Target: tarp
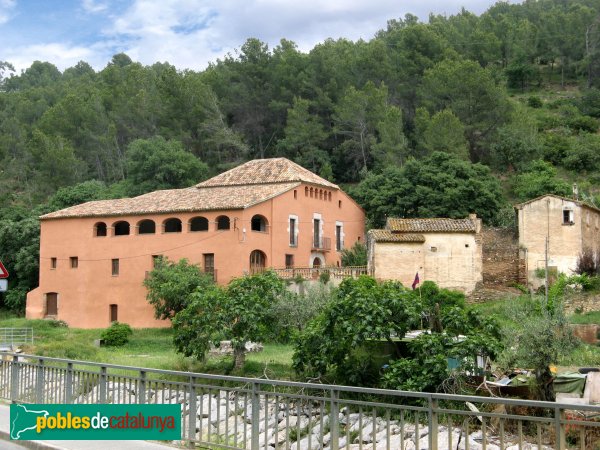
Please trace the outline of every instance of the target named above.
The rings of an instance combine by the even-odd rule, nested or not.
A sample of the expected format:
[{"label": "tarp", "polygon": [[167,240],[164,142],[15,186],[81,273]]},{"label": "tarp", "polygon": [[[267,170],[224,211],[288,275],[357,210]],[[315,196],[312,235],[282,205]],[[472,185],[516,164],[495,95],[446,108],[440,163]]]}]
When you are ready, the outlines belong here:
[{"label": "tarp", "polygon": [[586,381],[586,374],[581,374],[577,372],[564,372],[558,374],[554,379],[553,385],[555,393],[564,393],[577,394],[578,396],[582,396],[584,389]]}]

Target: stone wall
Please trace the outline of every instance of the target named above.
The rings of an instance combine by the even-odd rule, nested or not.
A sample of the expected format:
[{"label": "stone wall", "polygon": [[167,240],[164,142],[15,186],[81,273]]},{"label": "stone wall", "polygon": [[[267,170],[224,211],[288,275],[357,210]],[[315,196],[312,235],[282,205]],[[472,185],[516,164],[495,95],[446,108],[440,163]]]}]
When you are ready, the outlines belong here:
[{"label": "stone wall", "polygon": [[483,285],[488,288],[501,287],[507,287],[519,281],[519,253],[518,240],[515,229],[484,227],[482,232],[483,248]]},{"label": "stone wall", "polygon": [[572,314],[576,312],[585,313],[593,311],[600,311],[600,294],[594,294],[578,293],[576,294],[568,295],[564,300],[564,308],[566,314]]}]

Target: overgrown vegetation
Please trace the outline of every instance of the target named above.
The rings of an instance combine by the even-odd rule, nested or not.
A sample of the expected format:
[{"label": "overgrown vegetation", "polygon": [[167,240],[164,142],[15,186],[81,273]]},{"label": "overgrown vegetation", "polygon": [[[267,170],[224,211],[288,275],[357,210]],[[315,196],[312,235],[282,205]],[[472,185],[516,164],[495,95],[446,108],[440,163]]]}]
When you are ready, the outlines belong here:
[{"label": "overgrown vegetation", "polygon": [[[345,279],[321,314],[314,319],[296,341],[294,357],[294,368],[305,376],[360,386],[383,386],[395,389],[405,389],[423,391],[437,391],[445,379],[451,376],[446,358],[454,357],[461,361],[463,372],[473,367],[476,354],[495,356],[501,347],[497,327],[493,319],[481,317],[465,308],[463,294],[441,289],[431,282],[424,282],[420,292],[403,288],[401,284],[394,282],[377,283],[373,278],[364,276],[357,279]],[[429,331],[412,340],[403,340],[408,330],[423,329],[424,321]]]}]

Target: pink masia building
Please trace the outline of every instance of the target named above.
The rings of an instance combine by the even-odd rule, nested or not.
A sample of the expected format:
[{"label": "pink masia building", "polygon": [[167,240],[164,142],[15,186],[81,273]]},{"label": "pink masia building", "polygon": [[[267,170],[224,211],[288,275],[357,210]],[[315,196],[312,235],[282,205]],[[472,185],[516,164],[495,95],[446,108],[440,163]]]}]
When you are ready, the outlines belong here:
[{"label": "pink masia building", "polygon": [[84,328],[107,327],[114,319],[136,327],[169,327],[169,322],[154,319],[153,309],[147,301],[143,281],[159,256],[175,261],[184,258],[212,274],[218,283],[226,284],[233,278],[265,268],[336,266],[340,264],[340,251],[364,240],[365,212],[336,185],[284,158],[252,160],[190,188],[157,191],[132,198],[88,202],[41,216],[41,227],[39,287],[28,293],[26,315],[29,319],[50,317],[66,321],[70,326]]}]

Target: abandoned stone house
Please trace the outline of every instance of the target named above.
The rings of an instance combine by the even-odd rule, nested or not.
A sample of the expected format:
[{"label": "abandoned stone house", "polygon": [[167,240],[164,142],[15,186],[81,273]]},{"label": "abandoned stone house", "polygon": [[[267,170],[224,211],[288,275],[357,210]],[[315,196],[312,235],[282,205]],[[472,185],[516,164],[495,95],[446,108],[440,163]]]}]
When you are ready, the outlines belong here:
[{"label": "abandoned stone house", "polygon": [[39,287],[27,294],[26,318],[53,317],[65,321],[71,326],[85,328],[107,327],[115,319],[137,327],[169,326],[168,322],[155,320],[153,307],[147,302],[143,281],[160,256],[175,261],[185,258],[213,276],[218,283],[227,284],[232,278],[268,268],[334,266],[340,265],[341,251],[364,239],[365,211],[336,185],[284,158],[251,161],[189,188],[157,191],[132,198],[88,202],[41,216]]},{"label": "abandoned stone house", "polygon": [[600,246],[600,209],[581,201],[565,197],[549,194],[528,201],[515,206],[518,219],[518,238],[520,257],[526,282],[535,289],[544,283],[546,260],[546,245],[547,247],[548,269],[549,274],[564,273],[568,275],[573,274],[576,268],[579,255],[586,249],[597,252]]},{"label": "abandoned stone house", "polygon": [[459,290],[469,295],[482,281],[482,235],[481,220],[474,215],[464,219],[434,218],[410,219],[388,218],[385,228],[370,230],[368,234],[368,261],[369,269],[375,278],[382,280],[398,280],[405,286],[410,286],[418,272],[420,281],[429,280],[434,281],[441,287]]}]

